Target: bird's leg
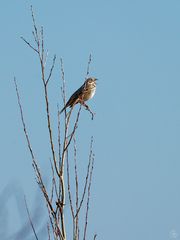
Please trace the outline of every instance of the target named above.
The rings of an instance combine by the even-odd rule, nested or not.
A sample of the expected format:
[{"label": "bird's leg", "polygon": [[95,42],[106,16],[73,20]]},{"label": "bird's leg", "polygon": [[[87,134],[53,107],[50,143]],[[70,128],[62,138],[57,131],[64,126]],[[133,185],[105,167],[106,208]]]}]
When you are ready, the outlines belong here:
[{"label": "bird's leg", "polygon": [[95,113],[93,113],[87,104],[86,105],[84,101],[81,101],[81,103],[86,109],[87,110],[91,113],[92,117],[92,121],[93,120]]}]

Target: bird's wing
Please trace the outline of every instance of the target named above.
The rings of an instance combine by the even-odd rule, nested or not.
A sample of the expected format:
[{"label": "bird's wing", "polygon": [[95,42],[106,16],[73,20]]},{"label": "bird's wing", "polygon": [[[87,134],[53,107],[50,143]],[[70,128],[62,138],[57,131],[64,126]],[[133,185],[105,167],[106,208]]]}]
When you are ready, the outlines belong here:
[{"label": "bird's wing", "polygon": [[61,113],[68,107],[70,106],[71,108],[75,103],[75,101],[79,98],[77,97],[81,96],[82,91],[83,92],[85,85],[84,87],[84,83],[80,88],[73,93],[69,99],[64,107],[60,112]]}]

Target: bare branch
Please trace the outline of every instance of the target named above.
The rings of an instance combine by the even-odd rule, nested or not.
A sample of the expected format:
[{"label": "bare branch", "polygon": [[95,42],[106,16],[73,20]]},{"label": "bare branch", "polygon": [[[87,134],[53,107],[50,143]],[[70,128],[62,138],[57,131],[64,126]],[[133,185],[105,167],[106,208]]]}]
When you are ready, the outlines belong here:
[{"label": "bare branch", "polygon": [[[45,75],[44,58],[44,42],[43,27],[41,27],[41,31],[40,32],[41,36],[40,38],[39,36],[37,28],[33,10],[32,5],[31,8],[31,12],[33,23],[34,30],[33,33],[35,41],[37,45],[37,49],[36,49],[28,42],[22,37],[22,38],[28,46],[32,48],[38,54],[41,66],[42,82],[43,80],[44,86],[44,91],[46,106],[46,110],[48,126],[49,136],[51,149],[54,163],[55,169],[58,176],[59,174],[56,162],[56,158],[55,154],[53,141],[51,124],[50,117],[49,105],[48,94],[47,84],[49,81],[51,77],[55,62],[56,57],[54,55],[53,63],[48,77],[46,81],[45,79]],[[40,48],[40,39],[41,37],[41,51]]]},{"label": "bare branch", "polygon": [[23,37],[20,38],[31,48],[38,54],[39,54],[38,50],[34,47]]},{"label": "bare branch", "polygon": [[43,182],[41,174],[36,162],[35,160],[33,163],[33,166],[35,170],[38,181],[38,183],[44,195],[46,201],[50,209],[53,216],[54,217],[55,217],[55,213],[52,205],[50,200],[45,186]]},{"label": "bare branch", "polygon": [[[61,137],[61,127],[59,107],[58,108],[58,124],[57,128],[58,142],[58,152],[55,151],[55,145],[52,125],[52,121],[50,107],[49,91],[48,87],[55,67],[56,60],[56,56],[55,54],[52,60],[52,64],[47,75],[45,70],[48,53],[45,48],[44,33],[43,27],[39,28],[37,27],[35,17],[32,6],[31,7],[31,12],[33,25],[33,29],[32,33],[34,38],[34,44],[32,44],[22,37],[21,38],[25,43],[29,47],[36,53],[38,54],[38,58],[40,62],[41,74],[41,79],[43,84],[45,104],[46,109],[47,127],[49,138],[49,143],[51,154],[50,160],[52,173],[51,177],[52,183],[49,194],[43,181],[40,169],[34,156],[25,123],[17,85],[15,77],[14,79],[22,123],[26,139],[31,156],[33,164],[32,164],[35,172],[38,184],[44,196],[49,216],[50,225],[47,225],[48,237],[49,240],[51,239],[51,230],[53,233],[52,237],[56,240],[67,240],[66,236],[65,219],[64,213],[66,193],[66,188],[67,186],[68,193],[73,224],[73,233],[76,240],[79,240],[80,227],[79,222],[80,211],[87,195],[87,200],[85,216],[84,235],[84,240],[85,240],[87,230],[90,195],[94,160],[94,156],[92,150],[93,139],[91,139],[89,158],[85,180],[81,198],[79,196],[79,182],[77,158],[77,152],[75,136],[79,121],[81,110],[83,105],[91,114],[93,119],[94,114],[84,102],[81,103],[75,119],[74,123],[71,122],[71,118],[74,105],[72,107],[69,112],[64,111],[64,129],[62,140]],[[74,138],[74,171],[75,177],[73,183],[75,183],[75,189],[76,193],[75,200],[72,196],[72,185],[70,171],[69,147]],[[62,85],[61,90],[64,105],[65,107],[66,101],[65,76],[63,66],[63,62],[61,58],[60,64],[61,68]],[[90,53],[87,68],[86,78],[89,74],[91,61],[91,55]],[[64,175],[65,162],[67,169],[67,176]],[[97,235],[95,233],[94,240],[95,240]],[[56,161],[56,153],[58,156]]]},{"label": "bare branch", "polygon": [[34,29],[33,34],[35,41],[36,42],[38,46],[38,51],[39,49],[40,42],[39,44],[40,41],[39,40],[38,31],[36,25],[34,14],[33,9],[31,4],[31,14],[33,22],[33,25]]},{"label": "bare branch", "polygon": [[14,76],[14,80],[16,92],[18,101],[18,103],[20,111],[21,120],[23,127],[24,132],[28,146],[31,156],[33,161],[35,161],[34,153],[33,152],[29,138],[27,131],[25,122],[24,118],[23,111],[20,99],[20,97],[17,84],[16,79]]},{"label": "bare branch", "polygon": [[70,134],[70,138],[67,144],[64,149],[64,151],[66,151],[70,144],[74,135],[77,128],[77,126],[79,119],[81,109],[81,105],[80,104],[79,110],[77,114],[76,120],[74,126],[72,133]]},{"label": "bare branch", "polygon": [[[73,137],[74,141],[74,165],[75,177],[75,181],[76,197],[76,212],[78,211],[79,201],[79,188],[78,177],[77,162],[77,153],[76,140],[75,136]],[[75,219],[75,235],[78,240],[79,238],[79,217],[77,214],[77,217]]]},{"label": "bare branch", "polygon": [[[46,204],[47,208],[50,221],[53,232],[53,235],[55,240],[59,240],[60,239],[56,237],[58,236],[62,237],[61,238],[59,238],[64,240],[62,233],[59,227],[59,225],[57,219],[53,216],[52,216],[50,209],[47,203],[46,201]],[[53,217],[53,220],[52,218]]]},{"label": "bare branch", "polygon": [[46,108],[47,122],[48,126],[46,127],[48,127],[49,137],[51,149],[52,154],[55,168],[57,174],[59,177],[59,174],[57,166],[56,157],[54,147],[53,138],[51,124],[50,113],[49,106],[48,91],[44,76],[44,66],[41,65],[42,73],[42,78],[44,85],[44,92],[45,98]]},{"label": "bare branch", "polygon": [[56,55],[54,55],[52,66],[50,70],[49,76],[48,77],[46,81],[46,85],[47,85],[52,75],[53,70],[55,65]]},{"label": "bare branch", "polygon": [[65,111],[65,128],[64,141],[63,145],[62,158],[61,156],[62,161],[60,169],[60,175],[63,175],[64,168],[65,158],[67,147],[66,149],[67,143],[67,138],[69,126],[71,113],[72,113],[73,107],[72,107],[69,113],[68,112],[68,116]]},{"label": "bare branch", "polygon": [[26,126],[24,119],[22,105],[21,107],[20,97],[17,84],[15,77],[14,80],[16,91],[17,96],[18,100],[18,103],[20,111],[21,119],[25,135],[29,150],[30,151],[33,163],[34,164],[32,164],[36,174],[37,180],[38,183],[44,195],[46,201],[51,211],[52,216],[55,218],[55,213],[50,200],[47,193],[45,186],[42,179],[41,174],[36,161],[34,155],[29,138],[27,131]]}]

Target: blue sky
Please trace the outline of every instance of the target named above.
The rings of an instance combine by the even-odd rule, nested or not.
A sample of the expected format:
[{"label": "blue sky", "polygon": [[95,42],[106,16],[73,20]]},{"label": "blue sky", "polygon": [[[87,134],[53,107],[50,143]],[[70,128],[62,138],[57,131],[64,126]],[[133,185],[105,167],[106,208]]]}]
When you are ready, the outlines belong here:
[{"label": "blue sky", "polygon": [[[81,160],[87,154],[90,135],[94,135],[95,166],[91,204],[89,234],[98,233],[98,239],[149,240],[157,240],[180,239],[180,99],[180,0],[143,0],[81,1],[28,1],[6,0],[1,3],[0,17],[1,43],[0,71],[1,75],[0,101],[1,117],[0,131],[1,155],[0,182],[1,203],[8,215],[1,214],[8,223],[8,232],[12,234],[21,227],[26,218],[25,211],[20,214],[13,196],[20,200],[24,192],[33,213],[37,196],[37,187],[21,125],[13,81],[13,77],[16,76],[21,94],[25,115],[33,145],[43,170],[48,176],[49,154],[47,136],[42,87],[40,79],[40,71],[37,57],[20,39],[21,35],[32,42],[32,25],[29,5],[33,5],[38,24],[44,27],[46,47],[49,51],[49,65],[53,54],[57,54],[57,64],[50,87],[51,108],[52,112],[56,111],[57,102],[62,103],[59,91],[60,81],[60,57],[63,57],[68,96],[82,84],[85,77],[89,53],[92,53],[91,75],[99,79],[96,96],[88,103],[97,114],[92,122],[89,115],[86,111],[82,112],[78,134],[79,148],[83,148]],[[81,163],[82,169],[85,164]]]}]

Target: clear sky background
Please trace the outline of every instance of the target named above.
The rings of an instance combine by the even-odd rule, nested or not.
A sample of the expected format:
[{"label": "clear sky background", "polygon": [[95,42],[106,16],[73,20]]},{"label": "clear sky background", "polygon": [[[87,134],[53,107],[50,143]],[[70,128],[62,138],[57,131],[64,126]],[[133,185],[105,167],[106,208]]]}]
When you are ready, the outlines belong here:
[{"label": "clear sky background", "polygon": [[[47,139],[46,120],[44,114],[45,109],[38,60],[32,50],[28,48],[20,38],[22,36],[32,42],[32,25],[30,9],[32,3],[36,17],[37,23],[44,26],[45,42],[49,52],[49,64],[53,55],[57,53],[57,64],[50,87],[51,110],[55,112],[57,103],[62,104],[60,93],[60,57],[63,57],[68,96],[83,83],[85,76],[89,54],[92,53],[91,75],[99,79],[96,96],[88,103],[97,114],[92,122],[87,111],[82,111],[78,133],[78,143],[84,157],[88,154],[90,136],[94,135],[95,167],[93,179],[89,226],[88,232],[90,237],[96,232],[99,239],[106,240],[111,239],[136,240],[157,240],[180,239],[180,0],[174,0],[98,0],[85,1],[87,0],[67,1],[58,0],[50,1],[29,1],[7,0],[1,2],[0,11],[0,28],[1,32],[0,47],[0,76],[1,80],[0,95],[0,107],[1,111],[0,130],[1,162],[0,173],[0,233],[1,239],[7,239],[21,228],[27,218],[24,208],[23,194],[25,194],[32,213],[40,206],[41,200],[35,180],[30,157],[22,130],[13,81],[13,77],[16,76],[20,90],[25,116],[33,146],[44,174],[48,176],[49,160],[50,154]],[[30,236],[25,236],[21,239],[34,239]]]}]

